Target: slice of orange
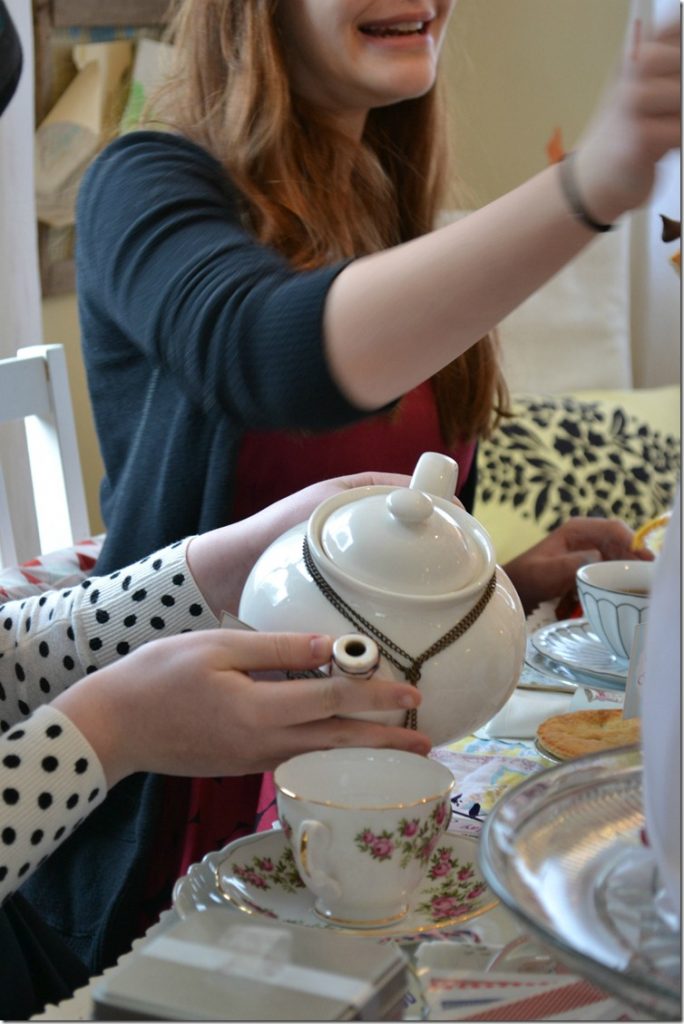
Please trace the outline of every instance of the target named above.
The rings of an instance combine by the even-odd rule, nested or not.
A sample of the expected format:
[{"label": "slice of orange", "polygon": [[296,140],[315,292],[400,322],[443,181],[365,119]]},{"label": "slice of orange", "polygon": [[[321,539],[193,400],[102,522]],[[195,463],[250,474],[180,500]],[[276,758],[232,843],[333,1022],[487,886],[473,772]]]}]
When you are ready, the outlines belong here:
[{"label": "slice of orange", "polygon": [[644,523],[635,533],[631,546],[633,551],[647,549],[655,554],[659,553],[664,539],[665,533],[671,517],[671,513],[667,512]]}]

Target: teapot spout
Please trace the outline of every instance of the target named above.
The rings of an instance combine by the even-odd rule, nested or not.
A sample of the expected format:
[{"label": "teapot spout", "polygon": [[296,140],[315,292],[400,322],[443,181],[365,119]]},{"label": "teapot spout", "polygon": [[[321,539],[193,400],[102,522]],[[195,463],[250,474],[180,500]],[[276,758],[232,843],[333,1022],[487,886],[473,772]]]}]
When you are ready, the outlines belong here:
[{"label": "teapot spout", "polygon": [[435,452],[425,452],[420,457],[411,479],[410,488],[422,491],[429,494],[449,500],[453,499],[458,479],[458,465],[455,460],[448,456]]}]

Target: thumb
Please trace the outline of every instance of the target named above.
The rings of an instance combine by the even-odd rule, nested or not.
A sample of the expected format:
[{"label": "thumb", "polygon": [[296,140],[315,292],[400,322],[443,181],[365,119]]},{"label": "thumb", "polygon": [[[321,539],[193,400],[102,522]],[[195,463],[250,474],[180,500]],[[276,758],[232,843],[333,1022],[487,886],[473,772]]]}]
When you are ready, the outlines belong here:
[{"label": "thumb", "polygon": [[568,570],[573,567],[575,571],[585,565],[592,564],[603,560],[602,553],[597,549],[586,549],[588,550],[574,551],[562,557],[561,562],[567,563]]},{"label": "thumb", "polygon": [[317,668],[330,661],[332,652],[332,639],[326,635],[297,633],[273,633],[225,629],[216,631],[216,639],[225,648],[226,668],[246,672],[278,669],[283,670],[305,670]]},{"label": "thumb", "polygon": [[558,596],[576,592],[576,574],[578,569],[585,565],[602,560],[599,551],[594,549],[576,551],[556,556],[552,559],[547,560],[543,568],[543,578],[538,577],[539,591],[538,600],[548,600]]},{"label": "thumb", "polygon": [[567,579],[569,585],[574,585],[576,572],[585,565],[602,561],[602,557],[601,552],[597,549],[586,549],[588,550],[575,551],[567,553],[554,560],[552,575],[555,575],[559,580]]}]

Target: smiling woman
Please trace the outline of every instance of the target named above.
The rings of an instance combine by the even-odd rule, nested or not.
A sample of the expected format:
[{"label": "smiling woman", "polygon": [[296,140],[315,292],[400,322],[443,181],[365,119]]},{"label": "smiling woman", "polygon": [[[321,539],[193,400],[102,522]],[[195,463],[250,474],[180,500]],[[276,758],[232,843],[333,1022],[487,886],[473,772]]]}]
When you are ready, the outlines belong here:
[{"label": "smiling woman", "polygon": [[360,138],[369,109],[423,96],[435,83],[438,59],[454,0],[409,0],[402,4],[371,4],[364,0],[347,0],[343,4],[332,0],[284,0],[279,5],[277,16],[280,33],[286,44],[286,56],[292,86],[300,98],[316,103],[335,116],[350,132]]}]

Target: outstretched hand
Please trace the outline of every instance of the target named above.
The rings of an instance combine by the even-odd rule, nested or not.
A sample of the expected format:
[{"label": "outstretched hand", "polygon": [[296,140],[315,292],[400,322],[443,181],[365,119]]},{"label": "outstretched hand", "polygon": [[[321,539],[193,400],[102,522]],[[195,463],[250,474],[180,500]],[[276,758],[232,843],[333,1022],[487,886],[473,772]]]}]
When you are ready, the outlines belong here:
[{"label": "outstretched hand", "polygon": [[621,72],[576,150],[576,171],[580,193],[587,208],[594,218],[604,223],[611,222],[623,213],[644,204],[653,188],[656,163],[669,151],[681,145],[681,56],[680,25],[678,19],[653,35],[640,34],[636,24],[633,44]]},{"label": "outstretched hand", "polygon": [[330,661],[333,640],[326,636],[307,634],[274,634],[228,630],[218,630],[185,634],[148,643],[131,655],[83,679],[56,699],[53,705],[70,717],[99,755],[109,786],[137,771],[200,777],[249,774],[272,769],[285,759],[310,750],[349,746],[390,747],[426,755],[432,747],[427,735],[398,726],[387,726],[371,721],[338,717],[371,711],[405,711],[420,704],[421,694],[409,684],[375,678],[362,681],[339,677],[266,681],[252,679],[248,673],[278,670],[308,671]]},{"label": "outstretched hand", "polygon": [[653,555],[646,550],[633,551],[630,547],[635,533],[621,520],[592,517],[573,517],[504,567],[519,595],[526,613],[530,612],[543,601],[558,599],[575,592],[575,574],[582,565],[595,561],[629,559],[652,560]]}]

